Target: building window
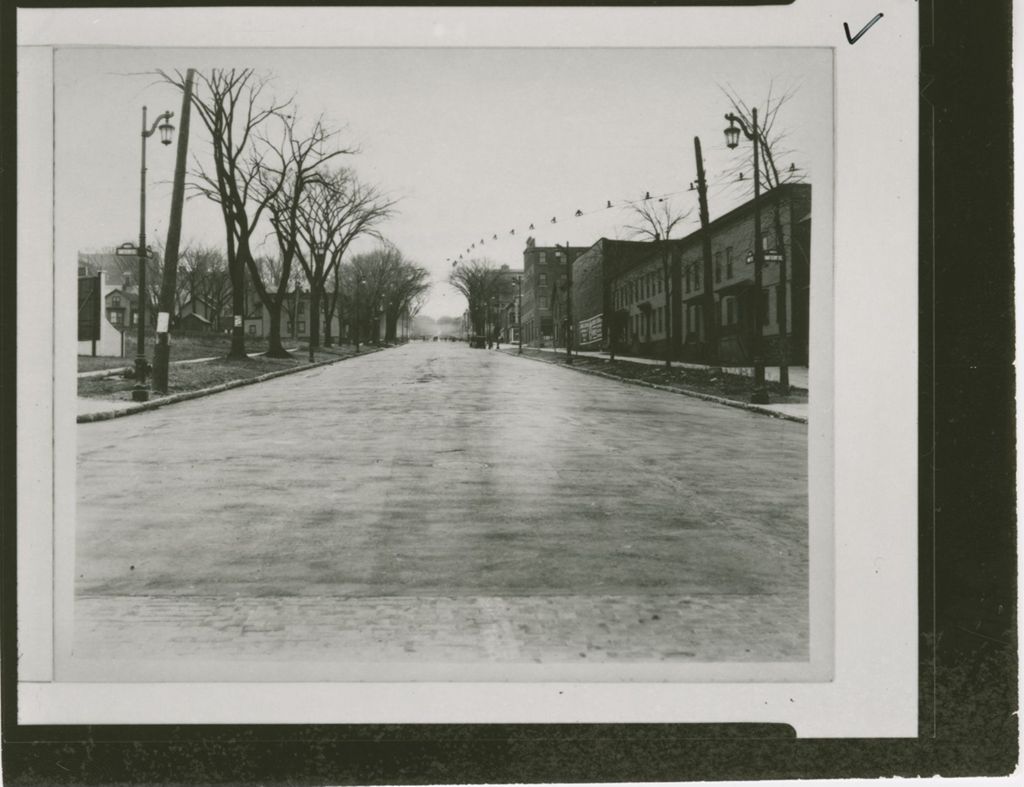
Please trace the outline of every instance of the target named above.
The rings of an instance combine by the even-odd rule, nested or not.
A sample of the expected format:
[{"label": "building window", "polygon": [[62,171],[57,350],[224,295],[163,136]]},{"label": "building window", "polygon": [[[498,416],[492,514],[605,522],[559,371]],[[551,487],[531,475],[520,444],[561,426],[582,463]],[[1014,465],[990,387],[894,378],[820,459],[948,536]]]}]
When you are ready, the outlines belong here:
[{"label": "building window", "polygon": [[691,266],[687,266],[685,273],[685,289],[686,293],[690,293],[692,288],[691,285]]},{"label": "building window", "polygon": [[116,311],[108,311],[108,319],[112,324],[116,325],[120,325],[122,320],[122,316],[120,312]]},{"label": "building window", "polygon": [[305,321],[298,321],[298,330],[300,333],[304,333],[306,329],[306,325]]},{"label": "building window", "polygon": [[725,322],[726,325],[731,326],[738,324],[739,317],[738,302],[733,296],[725,300],[726,307]]},{"label": "building window", "polygon": [[298,304],[297,309],[298,314],[304,314],[305,312],[305,307],[306,305],[304,301],[300,301]]},{"label": "building window", "polygon": [[544,287],[547,283],[547,275],[544,271],[539,274],[538,284]]},{"label": "building window", "polygon": [[687,310],[687,334],[694,334],[699,336],[701,328],[701,305],[690,305]]},{"label": "building window", "polygon": [[111,302],[113,307],[121,307],[121,297],[118,295],[111,295]]},{"label": "building window", "polygon": [[723,267],[722,266],[722,254],[719,250],[719,252],[715,252],[715,282],[719,284],[722,280]]},{"label": "building window", "polygon": [[700,266],[695,263],[694,266],[694,289],[701,289],[701,275]]},{"label": "building window", "polygon": [[256,334],[256,325],[252,324],[250,324],[248,328],[248,331],[250,335],[255,336]]},{"label": "building window", "polygon": [[538,264],[545,264],[546,262],[546,252],[542,251],[538,253]]},{"label": "building window", "polygon": [[725,253],[725,276],[727,280],[732,278],[733,274],[732,246],[726,248]]}]

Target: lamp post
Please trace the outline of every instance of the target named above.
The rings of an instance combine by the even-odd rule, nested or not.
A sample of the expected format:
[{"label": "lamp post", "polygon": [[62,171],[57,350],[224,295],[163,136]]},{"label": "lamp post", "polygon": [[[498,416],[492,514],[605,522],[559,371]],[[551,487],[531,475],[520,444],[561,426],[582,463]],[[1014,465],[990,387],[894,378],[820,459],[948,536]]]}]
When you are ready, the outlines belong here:
[{"label": "lamp post", "polygon": [[727,146],[732,150],[738,146],[740,131],[753,145],[754,199],[754,235],[753,252],[755,301],[753,305],[754,316],[754,340],[753,345],[754,383],[751,399],[751,403],[764,404],[769,402],[768,392],[765,382],[765,370],[763,357],[762,318],[761,311],[763,254],[761,236],[760,207],[759,150],[761,142],[757,119],[757,109],[753,107],[751,120],[752,128],[749,128],[742,118],[732,113],[725,114],[725,118],[731,125],[724,130]]},{"label": "lamp post", "polygon": [[353,329],[355,344],[355,352],[359,353],[359,297],[360,287],[366,284],[366,280],[357,278],[355,284],[354,310],[353,321]]},{"label": "lamp post", "polygon": [[143,402],[148,400],[149,392],[145,382],[148,371],[148,366],[145,355],[145,315],[146,262],[148,255],[146,244],[145,224],[146,204],[146,140],[159,129],[163,145],[170,145],[174,128],[169,122],[174,112],[164,112],[156,118],[151,126],[147,128],[147,108],[143,105],[142,112],[140,185],[140,212],[139,239],[137,248],[138,266],[138,308],[137,343],[135,363],[135,383],[132,393],[133,401]]},{"label": "lamp post", "polygon": [[522,355],[522,332],[523,328],[521,319],[522,297],[522,276],[515,276],[512,280],[517,286],[516,324],[517,346],[517,354]]}]

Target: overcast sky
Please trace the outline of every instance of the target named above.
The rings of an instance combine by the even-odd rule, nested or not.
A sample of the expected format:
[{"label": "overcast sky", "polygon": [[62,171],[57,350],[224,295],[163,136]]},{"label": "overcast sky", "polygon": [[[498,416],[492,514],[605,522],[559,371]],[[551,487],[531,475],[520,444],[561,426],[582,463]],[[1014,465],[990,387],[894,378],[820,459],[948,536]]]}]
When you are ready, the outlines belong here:
[{"label": "overcast sky", "polygon": [[[180,114],[181,95],[150,75],[156,69],[251,67],[273,78],[267,95],[295,97],[300,123],[323,115],[343,146],[359,146],[359,154],[343,158],[363,178],[399,200],[399,211],[380,230],[409,257],[430,270],[436,282],[423,313],[435,316],[461,314],[466,303],[444,282],[454,260],[475,242],[472,254],[519,268],[527,234],[543,246],[565,241],[585,247],[601,237],[627,238],[631,216],[623,201],[673,194],[673,205],[693,213],[676,238],[697,228],[696,194],[687,188],[696,175],[692,137],[702,139],[712,219],[749,198],[749,185],[724,174],[743,161],[750,178],[750,143],[729,152],[722,133],[729,104],[721,88],[728,86],[749,103],[763,103],[769,89],[797,91],[779,115],[778,127],[786,131],[784,164],[794,163],[807,182],[832,167],[832,52],[824,49],[202,49],[71,48],[58,50],[55,61],[55,218],[58,258],[73,264],[75,251],[107,248],[137,239],[139,208],[139,135],[142,105],[148,105],[150,119],[166,109]],[[175,146],[163,147],[155,137],[149,139],[147,232],[162,238],[166,231]],[[186,203],[182,240],[224,246],[224,230],[217,205],[197,197]],[[194,114],[190,150],[201,157],[209,155],[205,129]]]}]

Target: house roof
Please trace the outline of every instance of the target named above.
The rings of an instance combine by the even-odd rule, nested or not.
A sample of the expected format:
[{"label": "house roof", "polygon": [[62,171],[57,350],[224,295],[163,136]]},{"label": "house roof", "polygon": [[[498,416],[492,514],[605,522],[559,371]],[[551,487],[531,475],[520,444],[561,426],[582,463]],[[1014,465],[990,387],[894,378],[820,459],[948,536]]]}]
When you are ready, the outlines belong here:
[{"label": "house roof", "polygon": [[104,297],[108,298],[114,295],[118,295],[124,298],[129,303],[134,306],[137,302],[137,293],[127,291],[120,288],[114,288],[106,293]]},{"label": "house roof", "polygon": [[181,320],[194,319],[202,322],[209,325],[212,324],[210,320],[207,319],[195,312],[190,312],[182,317]]},{"label": "house roof", "polygon": [[[621,258],[612,276],[620,276],[660,255],[663,247],[661,243],[650,241],[639,241],[635,242],[601,239],[598,243],[604,242],[610,244],[638,244],[642,249],[638,248],[635,253],[631,252]],[[753,200],[749,200],[709,222],[708,229],[713,232],[752,212],[753,208]],[[761,194],[760,199],[763,206],[773,195],[794,197],[801,194],[810,194],[811,185],[804,183],[786,183]],[[699,228],[682,238],[665,240],[664,244],[678,249],[687,250],[701,243],[703,230]],[[809,212],[800,222],[811,220]]]}]

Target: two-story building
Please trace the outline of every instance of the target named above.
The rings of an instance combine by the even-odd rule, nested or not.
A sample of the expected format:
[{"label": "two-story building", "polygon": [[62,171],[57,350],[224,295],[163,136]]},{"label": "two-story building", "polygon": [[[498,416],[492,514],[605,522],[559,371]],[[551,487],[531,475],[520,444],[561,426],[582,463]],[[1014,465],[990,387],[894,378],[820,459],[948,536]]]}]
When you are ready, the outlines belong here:
[{"label": "two-story building", "polygon": [[[707,281],[703,230],[677,240],[646,242],[600,240],[577,258],[573,267],[574,317],[580,349],[610,348],[613,342],[618,352],[653,357],[670,356],[682,361],[748,364],[754,359],[755,308],[761,308],[762,356],[766,363],[779,363],[784,340],[787,361],[794,365],[807,363],[810,271],[811,187],[807,184],[785,184],[761,196],[760,211],[763,258],[761,290],[754,292],[754,204],[750,200],[709,223],[711,282]],[[709,286],[713,308],[713,343],[709,343],[707,309]]]}]

